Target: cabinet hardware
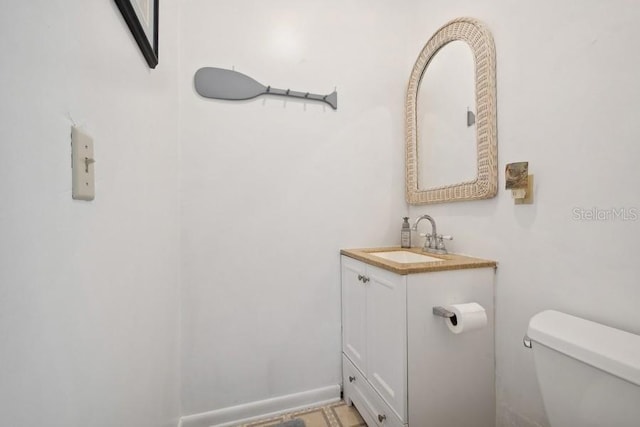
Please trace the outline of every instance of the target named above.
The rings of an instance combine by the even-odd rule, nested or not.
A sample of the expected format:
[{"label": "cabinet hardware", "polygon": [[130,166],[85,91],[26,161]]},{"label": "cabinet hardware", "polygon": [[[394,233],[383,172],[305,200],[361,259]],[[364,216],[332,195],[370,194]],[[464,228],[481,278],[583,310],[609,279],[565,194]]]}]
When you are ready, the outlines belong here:
[{"label": "cabinet hardware", "polygon": [[378,414],[378,419],[380,423],[384,422],[386,419],[386,415],[380,414]]},{"label": "cabinet hardware", "polygon": [[365,283],[369,282],[370,278],[365,276],[364,275],[362,279],[363,283]]},{"label": "cabinet hardware", "polygon": [[351,383],[355,381],[356,379],[356,377],[354,376],[349,376],[349,382],[351,382]]},{"label": "cabinet hardware", "polygon": [[363,275],[359,274],[358,276],[358,280],[361,281],[363,281],[364,277]]}]

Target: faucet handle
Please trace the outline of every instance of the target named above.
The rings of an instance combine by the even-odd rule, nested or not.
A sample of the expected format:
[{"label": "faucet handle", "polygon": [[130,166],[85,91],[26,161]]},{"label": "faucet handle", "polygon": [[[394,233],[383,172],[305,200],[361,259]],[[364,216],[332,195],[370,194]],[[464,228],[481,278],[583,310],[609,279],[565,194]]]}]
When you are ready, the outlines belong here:
[{"label": "faucet handle", "polygon": [[428,248],[432,248],[435,243],[435,240],[431,234],[425,233],[420,233],[419,236],[425,238],[425,242],[423,248],[423,250],[426,250]]},{"label": "faucet handle", "polygon": [[443,252],[446,253],[446,248],[444,242],[444,240],[453,240],[453,237],[449,235],[438,235],[437,237],[436,235],[435,249]]}]

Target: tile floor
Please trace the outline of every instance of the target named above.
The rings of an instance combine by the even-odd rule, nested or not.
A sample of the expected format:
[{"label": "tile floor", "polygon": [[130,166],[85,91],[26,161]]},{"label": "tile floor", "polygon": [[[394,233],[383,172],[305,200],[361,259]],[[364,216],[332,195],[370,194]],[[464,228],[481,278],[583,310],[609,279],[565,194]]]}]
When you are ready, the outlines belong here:
[{"label": "tile floor", "polygon": [[311,408],[281,415],[267,419],[255,421],[247,424],[243,424],[238,427],[265,427],[276,426],[288,420],[300,419],[305,422],[305,427],[366,427],[365,423],[356,409],[352,406],[348,406],[343,400],[335,403],[320,407]]}]

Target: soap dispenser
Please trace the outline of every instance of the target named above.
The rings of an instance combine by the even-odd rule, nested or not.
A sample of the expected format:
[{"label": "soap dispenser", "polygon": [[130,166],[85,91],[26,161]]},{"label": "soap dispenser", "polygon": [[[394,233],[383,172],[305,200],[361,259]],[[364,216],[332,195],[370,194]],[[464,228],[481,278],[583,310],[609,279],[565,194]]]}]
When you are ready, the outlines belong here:
[{"label": "soap dispenser", "polygon": [[404,248],[410,248],[411,246],[411,230],[410,225],[408,221],[410,217],[403,217],[404,222],[402,223],[401,234],[401,247]]}]

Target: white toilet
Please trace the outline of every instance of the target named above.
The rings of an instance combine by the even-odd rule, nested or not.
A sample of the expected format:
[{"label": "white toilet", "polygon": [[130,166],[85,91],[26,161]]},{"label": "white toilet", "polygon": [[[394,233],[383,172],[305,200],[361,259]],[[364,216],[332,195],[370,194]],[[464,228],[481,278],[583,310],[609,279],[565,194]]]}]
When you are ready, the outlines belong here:
[{"label": "white toilet", "polygon": [[528,333],[524,344],[533,348],[537,377],[549,421],[552,427],[640,427],[640,336],[556,311],[548,310],[537,314],[530,319]]}]

